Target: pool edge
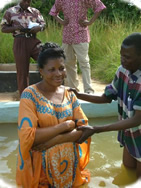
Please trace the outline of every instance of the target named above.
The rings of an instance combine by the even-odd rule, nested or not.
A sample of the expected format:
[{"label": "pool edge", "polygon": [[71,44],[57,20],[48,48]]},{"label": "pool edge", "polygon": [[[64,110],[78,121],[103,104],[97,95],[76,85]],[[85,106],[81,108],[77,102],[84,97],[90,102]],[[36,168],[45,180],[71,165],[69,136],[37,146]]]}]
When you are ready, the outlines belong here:
[{"label": "pool edge", "polygon": [[[84,112],[88,118],[95,118],[108,117],[117,116],[117,103],[116,101],[112,101],[112,103],[108,104],[98,104],[90,103],[85,101],[79,100],[82,108]],[[0,123],[17,123],[18,119],[19,101],[16,101],[12,102],[0,102]]]}]

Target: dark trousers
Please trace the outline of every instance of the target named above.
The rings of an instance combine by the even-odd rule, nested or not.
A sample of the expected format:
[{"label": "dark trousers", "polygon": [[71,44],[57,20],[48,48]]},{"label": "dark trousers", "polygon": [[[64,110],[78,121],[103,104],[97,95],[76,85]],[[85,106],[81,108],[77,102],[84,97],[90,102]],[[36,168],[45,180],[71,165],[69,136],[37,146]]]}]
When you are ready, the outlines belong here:
[{"label": "dark trousers", "polygon": [[31,57],[35,60],[37,60],[39,53],[40,49],[39,48],[39,44],[42,42],[36,38],[30,37],[32,38],[20,37],[16,37],[18,38],[14,38],[13,51],[16,65],[17,73],[17,79],[18,89],[21,96],[22,91],[29,85],[29,69],[30,57]]}]

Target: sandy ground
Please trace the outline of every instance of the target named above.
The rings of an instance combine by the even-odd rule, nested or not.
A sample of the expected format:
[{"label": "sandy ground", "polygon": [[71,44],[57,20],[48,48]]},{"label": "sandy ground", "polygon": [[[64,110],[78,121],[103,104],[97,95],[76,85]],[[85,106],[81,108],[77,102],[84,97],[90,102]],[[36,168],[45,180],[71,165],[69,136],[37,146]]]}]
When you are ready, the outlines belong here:
[{"label": "sandy ground", "polygon": [[[5,93],[0,93],[0,102],[6,102],[13,101],[17,101],[17,99],[18,93],[16,92],[3,92]],[[92,79],[92,86],[95,91],[95,94],[101,94],[103,92],[106,85],[107,84],[103,84],[98,81]],[[79,88],[82,93],[83,91],[83,85],[81,76],[79,76]]]}]

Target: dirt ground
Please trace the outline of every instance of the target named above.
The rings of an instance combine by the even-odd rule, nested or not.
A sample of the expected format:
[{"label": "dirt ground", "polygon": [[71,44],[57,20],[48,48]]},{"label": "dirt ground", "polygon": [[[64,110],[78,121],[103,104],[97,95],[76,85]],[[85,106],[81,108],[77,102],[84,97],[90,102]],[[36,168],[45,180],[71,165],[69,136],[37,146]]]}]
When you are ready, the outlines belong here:
[{"label": "dirt ground", "polygon": [[[19,92],[3,92],[5,93],[0,93],[0,102],[4,102],[15,101],[19,100],[17,99],[18,93]],[[106,85],[107,84],[103,84],[100,82],[92,79],[92,86],[95,91],[95,94],[101,94],[103,92]],[[83,91],[83,85],[81,76],[79,76],[79,88],[82,93]]]}]

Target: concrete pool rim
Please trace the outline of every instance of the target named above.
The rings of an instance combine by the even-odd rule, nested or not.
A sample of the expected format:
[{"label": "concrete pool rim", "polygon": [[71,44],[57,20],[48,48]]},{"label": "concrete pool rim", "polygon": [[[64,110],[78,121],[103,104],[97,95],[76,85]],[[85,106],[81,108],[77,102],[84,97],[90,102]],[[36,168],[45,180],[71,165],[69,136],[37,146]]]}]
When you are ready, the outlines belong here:
[{"label": "concrete pool rim", "polygon": [[[104,104],[96,104],[80,100],[79,99],[82,108],[84,112],[88,118],[97,118],[112,117],[117,116],[117,101],[112,101],[112,103]],[[17,123],[18,119],[19,101],[13,101],[9,102],[0,102],[0,123]]]}]

